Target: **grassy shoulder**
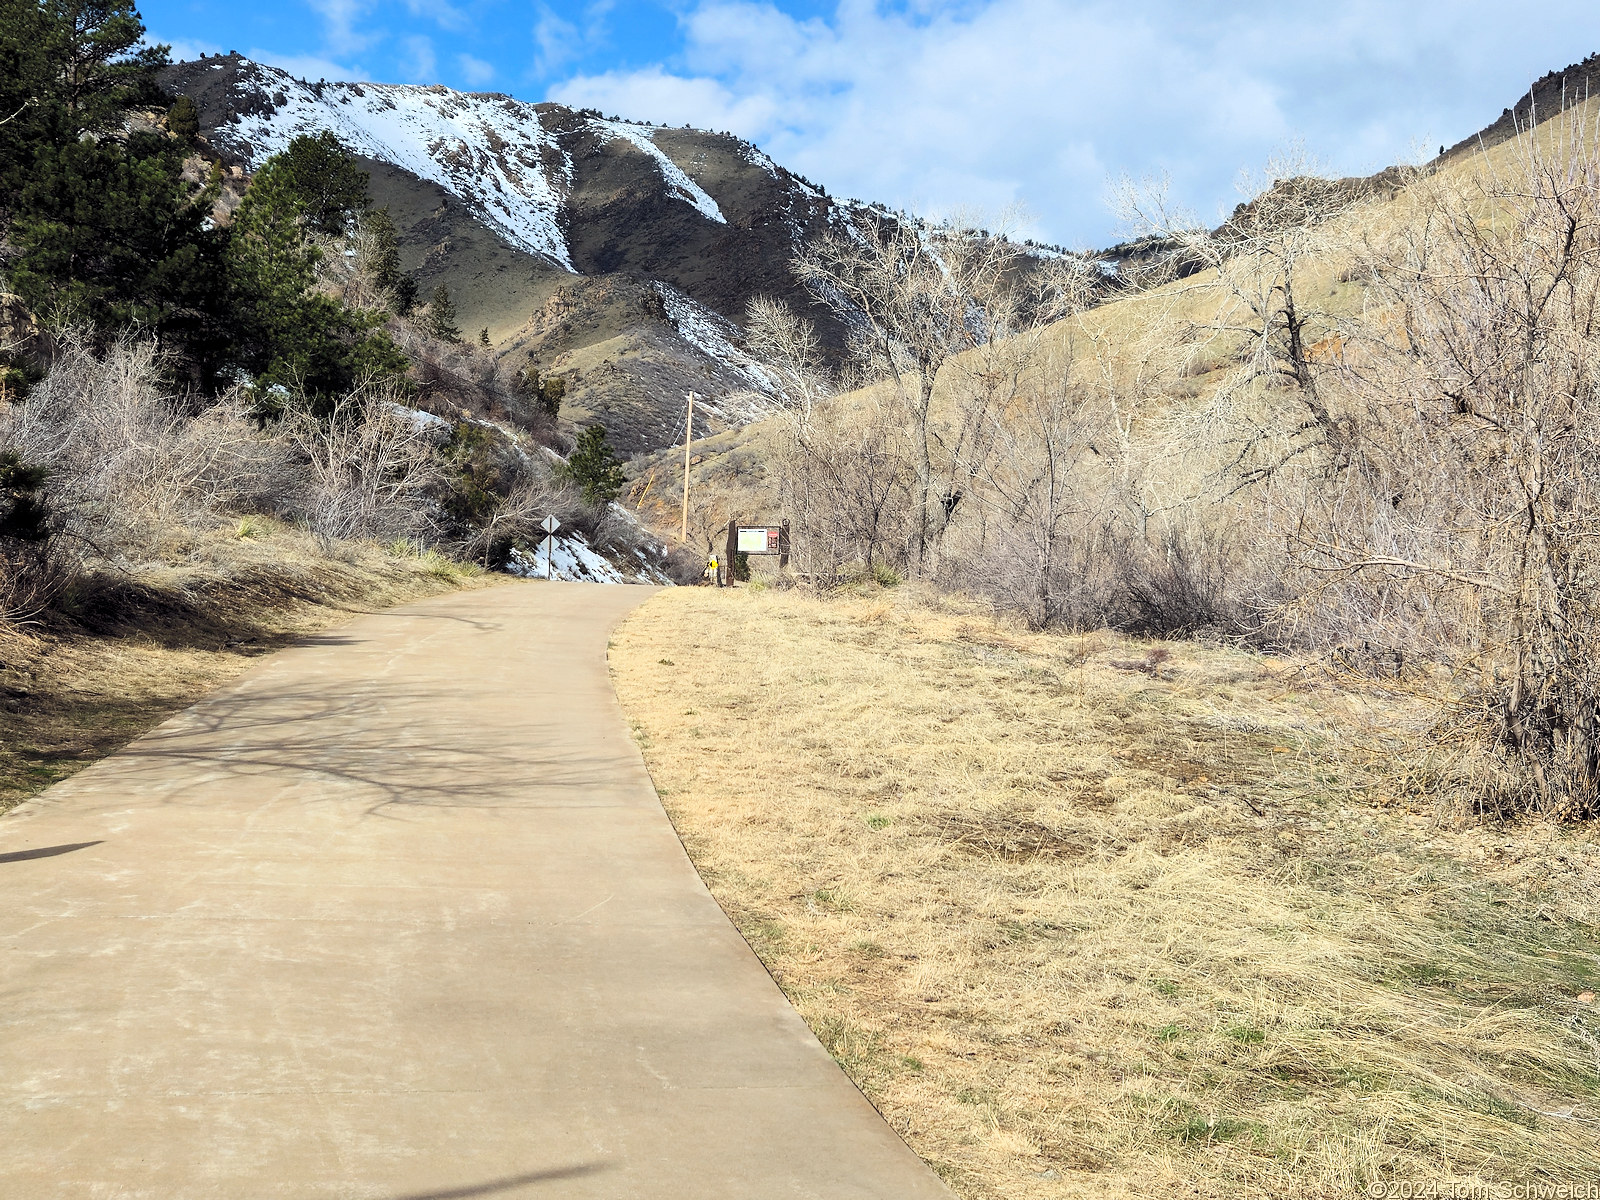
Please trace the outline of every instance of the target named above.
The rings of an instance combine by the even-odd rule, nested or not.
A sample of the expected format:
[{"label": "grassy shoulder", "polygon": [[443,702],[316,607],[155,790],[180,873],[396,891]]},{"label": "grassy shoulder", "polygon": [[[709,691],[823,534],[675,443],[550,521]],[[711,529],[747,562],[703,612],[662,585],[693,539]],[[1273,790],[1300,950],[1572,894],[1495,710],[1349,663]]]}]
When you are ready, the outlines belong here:
[{"label": "grassy shoulder", "polygon": [[359,542],[327,543],[292,527],[254,516],[193,537],[177,562],[82,579],[45,624],[0,637],[0,813],[117,749],[246,670],[256,659],[305,635],[341,624],[357,615],[450,590],[491,584],[495,577],[435,554],[418,555]]},{"label": "grassy shoulder", "polygon": [[616,633],[610,658],[616,687],[670,816],[713,893],[835,1058],[914,1148],[965,1197],[1096,1195],[1163,1190],[1210,1196],[1351,1196],[1375,1181],[1588,1181],[1600,1176],[1600,842],[1590,830],[1453,828],[1407,794],[1385,733],[1422,719],[1400,695],[1232,649],[1025,633],[959,607],[928,608],[897,592],[824,600],[798,593],[678,589],[655,596]]}]

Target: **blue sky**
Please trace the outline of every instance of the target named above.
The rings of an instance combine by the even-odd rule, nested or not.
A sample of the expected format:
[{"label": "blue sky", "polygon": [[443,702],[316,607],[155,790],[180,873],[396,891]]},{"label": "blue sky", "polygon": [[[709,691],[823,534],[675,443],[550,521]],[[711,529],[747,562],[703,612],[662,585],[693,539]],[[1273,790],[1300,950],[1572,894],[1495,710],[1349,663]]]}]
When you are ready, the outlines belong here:
[{"label": "blue sky", "polygon": [[1296,142],[1339,173],[1365,173],[1457,140],[1491,120],[1538,76],[1600,50],[1600,5],[1550,0],[1530,19],[1499,0],[1426,0],[1305,5],[1207,0],[777,0],[590,0],[315,0],[251,5],[203,0],[151,0],[141,8],[152,36],[173,45],[175,58],[233,49],[305,77],[427,83],[598,107],[610,115],[734,131],[833,192],[937,213],[1021,206],[1030,232],[1074,246],[1103,246],[1121,233],[1106,201],[1112,179],[1166,174],[1176,195],[1208,220],[1238,201],[1237,176]]}]

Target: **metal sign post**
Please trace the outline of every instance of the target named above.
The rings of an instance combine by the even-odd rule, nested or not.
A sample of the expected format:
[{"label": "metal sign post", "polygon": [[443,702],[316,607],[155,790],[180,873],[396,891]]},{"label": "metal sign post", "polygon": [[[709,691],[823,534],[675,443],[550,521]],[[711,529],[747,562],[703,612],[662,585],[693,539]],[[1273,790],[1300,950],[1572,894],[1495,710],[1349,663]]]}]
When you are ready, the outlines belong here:
[{"label": "metal sign post", "polygon": [[545,531],[544,546],[546,558],[546,577],[548,582],[552,577],[552,564],[553,536],[556,530],[562,525],[554,515],[550,515],[543,520],[540,527]]}]

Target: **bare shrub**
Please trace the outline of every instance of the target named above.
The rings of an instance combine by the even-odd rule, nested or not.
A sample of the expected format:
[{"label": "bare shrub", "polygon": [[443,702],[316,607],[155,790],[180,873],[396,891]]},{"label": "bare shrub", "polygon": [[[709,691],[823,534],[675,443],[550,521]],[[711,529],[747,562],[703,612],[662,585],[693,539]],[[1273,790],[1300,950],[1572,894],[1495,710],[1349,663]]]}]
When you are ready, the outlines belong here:
[{"label": "bare shrub", "polygon": [[908,541],[914,520],[913,471],[904,432],[899,420],[873,398],[832,399],[814,406],[808,418],[794,414],[778,466],[785,511],[793,514],[791,531],[795,568],[828,584],[857,568],[904,566],[909,556]]},{"label": "bare shrub", "polygon": [[364,538],[382,541],[425,536],[437,519],[429,496],[440,475],[437,458],[428,429],[405,412],[392,388],[373,385],[337,399],[327,417],[318,418],[304,401],[292,402],[276,429],[276,438],[292,448],[309,472],[303,506],[310,529],[326,538]]},{"label": "bare shrub", "polygon": [[983,401],[963,406],[982,425],[966,439],[975,446],[971,474],[981,520],[974,544],[951,556],[951,577],[1006,610],[1017,611],[1036,629],[1064,624],[1082,628],[1106,624],[1115,607],[1116,582],[1109,477],[1096,442],[1107,442],[1111,416],[1104,397],[1074,374],[1071,350],[1040,350],[1036,336],[1009,342],[986,371],[982,358],[968,366],[967,378],[974,390],[984,389]]},{"label": "bare shrub", "polygon": [[1261,602],[1243,565],[1246,558],[1227,531],[1185,523],[1168,524],[1151,543],[1122,542],[1116,548],[1119,581],[1125,606],[1116,623],[1128,630],[1167,637],[1192,635],[1203,632],[1246,637],[1264,634],[1261,612],[1270,606]]},{"label": "bare shrub", "polygon": [[0,634],[37,618],[64,586],[69,576],[58,546],[49,529],[48,510],[40,500],[43,470],[25,464],[11,452],[0,454]]},{"label": "bare shrub", "polygon": [[470,528],[461,545],[464,554],[479,559],[486,568],[502,564],[514,545],[538,539],[540,521],[553,515],[569,530],[588,526],[588,539],[592,545],[604,541],[603,519],[588,513],[576,488],[547,470],[539,470],[529,464],[505,490],[491,495],[481,516]]},{"label": "bare shrub", "polygon": [[1475,730],[1490,753],[1478,801],[1492,812],[1540,812],[1557,818],[1600,817],[1600,323],[1600,131],[1577,110],[1522,137],[1505,174],[1437,175],[1413,187],[1414,218],[1372,243],[1366,266],[1375,304],[1350,330],[1344,373],[1364,426],[1364,459],[1317,513],[1323,523],[1295,540],[1306,572],[1332,577],[1344,601],[1408,603],[1436,638],[1457,644],[1456,662],[1478,680],[1450,728]]},{"label": "bare shrub", "polygon": [[560,445],[556,419],[528,390],[528,379],[491,351],[480,346],[445,341],[434,336],[411,321],[391,320],[388,332],[413,364],[408,378],[414,393],[412,402],[423,409],[454,419],[465,413],[478,417],[510,422],[545,446]]},{"label": "bare shrub", "polygon": [[155,553],[176,531],[219,512],[280,497],[292,483],[284,454],[260,433],[235,396],[198,409],[168,394],[160,384],[156,349],[148,342],[121,341],[97,354],[86,338],[70,332],[60,340],[51,371],[22,404],[10,406],[0,418],[0,444],[49,472],[46,487],[53,534],[65,552],[117,562]]}]

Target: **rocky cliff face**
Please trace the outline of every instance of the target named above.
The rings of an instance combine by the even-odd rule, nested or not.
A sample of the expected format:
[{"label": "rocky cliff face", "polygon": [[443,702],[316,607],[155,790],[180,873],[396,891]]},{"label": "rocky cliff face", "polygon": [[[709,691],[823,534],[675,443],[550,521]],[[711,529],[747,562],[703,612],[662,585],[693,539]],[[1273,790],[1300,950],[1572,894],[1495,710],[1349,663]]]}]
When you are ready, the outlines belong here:
[{"label": "rocky cliff face", "polygon": [[499,351],[568,380],[568,416],[604,422],[621,450],[644,451],[681,439],[685,391],[700,392],[709,429],[737,424],[761,407],[764,378],[739,349],[746,306],[757,294],[775,295],[812,314],[836,345],[841,333],[797,286],[788,266],[796,250],[839,224],[847,210],[749,144],[729,135],[608,120],[597,113],[445,88],[302,80],[236,55],[176,64],[164,74],[167,91],[190,96],[199,110],[203,137],[227,165],[250,172],[300,134],[330,129],[364,160],[376,203],[388,206],[401,233],[404,265],[418,277],[424,296],[441,281],[451,288],[462,328],[472,337],[485,328]]}]

